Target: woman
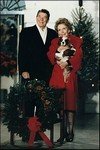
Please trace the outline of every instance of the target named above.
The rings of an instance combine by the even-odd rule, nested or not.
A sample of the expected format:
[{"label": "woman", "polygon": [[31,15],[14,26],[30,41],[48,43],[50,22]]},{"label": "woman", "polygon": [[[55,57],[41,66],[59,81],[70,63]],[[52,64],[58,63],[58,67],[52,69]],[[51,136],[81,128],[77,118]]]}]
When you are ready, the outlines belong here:
[{"label": "woman", "polygon": [[[59,36],[59,37],[52,40],[51,45],[47,54],[48,57],[50,61],[54,66],[52,74],[49,83],[51,87],[56,88],[61,88],[65,89],[64,96],[64,110],[66,121],[66,131],[64,135],[63,139],[66,139],[67,142],[72,142],[74,137],[74,127],[75,113],[77,109],[77,98],[78,94],[77,79],[77,70],[78,72],[81,67],[81,64],[83,55],[81,45],[82,47],[82,39],[73,35],[72,35],[71,31],[72,31],[71,23],[65,18],[61,18],[57,20],[55,24],[55,29],[57,32]],[[69,41],[72,46],[75,50],[75,54],[73,56],[69,57],[69,60],[65,62],[61,59],[55,55],[57,51],[60,52],[63,50],[69,49],[68,48],[68,46],[64,45],[59,46],[59,42],[61,38],[63,38],[66,37]],[[65,83],[63,72],[65,68],[69,68],[69,71],[66,78],[66,82]],[[70,64],[71,68],[70,70],[69,66]],[[60,140],[61,139],[57,140],[60,141]]]}]

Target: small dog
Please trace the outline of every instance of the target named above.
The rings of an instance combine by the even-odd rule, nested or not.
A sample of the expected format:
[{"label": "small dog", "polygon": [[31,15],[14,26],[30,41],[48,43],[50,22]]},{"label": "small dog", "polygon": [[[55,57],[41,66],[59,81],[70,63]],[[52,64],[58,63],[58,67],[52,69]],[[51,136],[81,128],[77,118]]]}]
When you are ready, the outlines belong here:
[{"label": "small dog", "polygon": [[62,49],[60,52],[57,48],[57,50],[55,54],[55,58],[60,58],[57,60],[61,60],[63,62],[67,62],[68,64],[66,68],[65,68],[63,73],[64,77],[64,82],[66,82],[66,80],[69,74],[72,69],[72,67],[69,60],[71,57],[75,55],[75,52],[76,50],[70,42],[66,37],[62,37],[64,38],[60,38],[59,42],[59,46],[67,46],[67,48],[66,49]]}]

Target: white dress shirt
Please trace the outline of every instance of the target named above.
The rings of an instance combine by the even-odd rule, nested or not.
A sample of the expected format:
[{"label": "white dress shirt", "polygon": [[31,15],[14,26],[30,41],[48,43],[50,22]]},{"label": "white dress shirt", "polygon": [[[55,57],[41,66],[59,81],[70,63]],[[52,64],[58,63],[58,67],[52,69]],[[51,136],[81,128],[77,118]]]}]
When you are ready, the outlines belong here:
[{"label": "white dress shirt", "polygon": [[45,44],[47,36],[47,27],[46,27],[42,30],[36,23],[36,25],[38,29],[42,39],[44,44]]}]

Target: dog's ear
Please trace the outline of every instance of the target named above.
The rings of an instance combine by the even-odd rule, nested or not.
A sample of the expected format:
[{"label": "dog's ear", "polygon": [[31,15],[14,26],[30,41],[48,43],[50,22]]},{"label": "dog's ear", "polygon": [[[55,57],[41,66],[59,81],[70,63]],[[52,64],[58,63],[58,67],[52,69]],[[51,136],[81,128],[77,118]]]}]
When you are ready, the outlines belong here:
[{"label": "dog's ear", "polygon": [[66,45],[68,45],[71,49],[71,45],[69,39],[65,39]]},{"label": "dog's ear", "polygon": [[69,43],[69,40],[67,39],[65,39],[66,45],[70,44]]},{"label": "dog's ear", "polygon": [[61,45],[62,39],[60,36],[58,43],[59,47]]}]

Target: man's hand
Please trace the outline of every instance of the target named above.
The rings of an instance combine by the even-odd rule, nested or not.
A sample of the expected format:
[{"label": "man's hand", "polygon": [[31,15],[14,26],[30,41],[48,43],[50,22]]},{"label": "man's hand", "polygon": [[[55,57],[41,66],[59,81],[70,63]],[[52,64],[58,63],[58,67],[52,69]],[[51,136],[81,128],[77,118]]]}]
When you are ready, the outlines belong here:
[{"label": "man's hand", "polygon": [[23,78],[26,79],[30,78],[30,76],[28,72],[23,72],[22,75]]},{"label": "man's hand", "polygon": [[57,61],[57,64],[62,68],[60,69],[64,69],[68,64],[67,62],[63,62],[60,60],[61,61]]},{"label": "man's hand", "polygon": [[61,57],[55,56],[55,57],[59,62],[61,59]]}]

